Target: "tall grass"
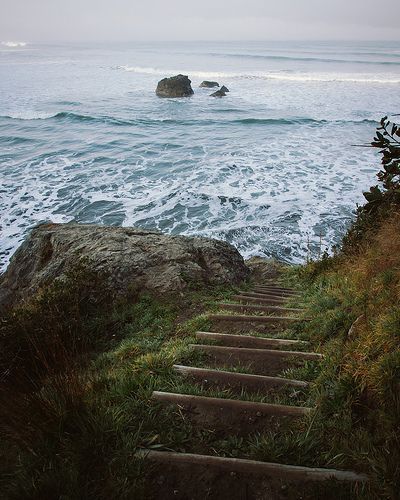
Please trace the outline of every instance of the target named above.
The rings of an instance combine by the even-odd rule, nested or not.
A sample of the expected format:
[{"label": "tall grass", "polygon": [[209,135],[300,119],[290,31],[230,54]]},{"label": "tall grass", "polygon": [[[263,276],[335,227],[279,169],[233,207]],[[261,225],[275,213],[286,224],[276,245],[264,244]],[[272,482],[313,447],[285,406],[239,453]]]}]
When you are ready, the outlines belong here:
[{"label": "tall grass", "polygon": [[160,302],[145,296],[132,300],[117,300],[112,291],[105,288],[106,278],[90,271],[84,263],[28,301],[3,314],[0,324],[0,488],[3,498],[18,499],[89,498],[102,499],[143,498],[143,483],[146,474],[136,453],[139,447],[182,449],[194,436],[189,422],[183,422],[171,411],[160,412],[150,398],[152,390],[171,387],[178,379],[171,366],[177,361],[195,362],[187,346],[194,331],[209,327],[205,316],[192,317],[203,309],[204,298],[221,297],[233,292],[225,289],[192,293],[185,301]]},{"label": "tall grass", "polygon": [[308,304],[313,320],[305,326],[305,333],[321,346],[325,355],[325,361],[314,387],[314,397],[320,412],[313,425],[312,432],[326,449],[333,463],[363,470],[370,475],[372,487],[366,498],[397,498],[400,473],[398,465],[400,458],[400,256],[400,213],[392,209],[373,231],[365,234],[352,252],[347,245],[344,253],[312,263],[292,271],[292,279],[300,279],[308,289]]}]

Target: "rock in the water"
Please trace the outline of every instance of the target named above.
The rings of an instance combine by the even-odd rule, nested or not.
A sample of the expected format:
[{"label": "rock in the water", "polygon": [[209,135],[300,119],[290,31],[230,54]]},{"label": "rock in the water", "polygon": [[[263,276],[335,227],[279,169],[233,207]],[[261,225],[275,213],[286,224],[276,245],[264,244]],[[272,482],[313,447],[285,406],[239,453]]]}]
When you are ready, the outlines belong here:
[{"label": "rock in the water", "polygon": [[219,90],[211,94],[210,95],[210,96],[215,97],[222,97],[226,96],[226,93],[220,89]]},{"label": "rock in the water", "polygon": [[218,82],[210,81],[203,81],[200,85],[199,87],[206,88],[210,88],[219,87],[219,83]]},{"label": "rock in the water", "polygon": [[224,85],[219,89],[222,91],[226,93],[226,92],[230,92],[228,88]]},{"label": "rock in the water", "polygon": [[180,97],[186,97],[191,96],[194,92],[191,86],[191,81],[188,76],[179,74],[179,75],[169,78],[165,78],[158,82],[156,93],[159,97],[167,97],[171,98]]},{"label": "rock in the water", "polygon": [[7,270],[0,278],[0,305],[10,304],[25,299],[42,287],[58,279],[83,260],[90,269],[106,275],[105,284],[118,294],[128,294],[130,290],[148,291],[155,294],[176,293],[192,287],[197,289],[207,285],[239,284],[248,274],[248,270],[239,252],[231,245],[221,241],[199,237],[170,236],[157,232],[132,228],[74,224],[43,224],[36,227],[14,255]]}]

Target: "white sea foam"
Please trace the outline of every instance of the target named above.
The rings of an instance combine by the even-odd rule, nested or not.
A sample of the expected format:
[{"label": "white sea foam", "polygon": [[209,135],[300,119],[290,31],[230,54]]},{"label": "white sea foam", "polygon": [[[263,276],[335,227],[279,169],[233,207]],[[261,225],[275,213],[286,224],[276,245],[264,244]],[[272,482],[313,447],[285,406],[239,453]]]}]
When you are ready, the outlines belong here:
[{"label": "white sea foam", "polygon": [[[313,257],[318,251],[320,230],[324,247],[338,243],[357,203],[363,202],[362,191],[374,183],[380,160],[370,148],[353,148],[351,144],[364,144],[371,140],[376,125],[383,114],[396,112],[400,106],[400,94],[381,84],[400,82],[400,74],[391,67],[365,72],[346,66],[351,72],[342,71],[339,66],[309,65],[310,72],[299,71],[297,63],[268,65],[240,59],[227,65],[192,55],[125,48],[119,54],[102,52],[103,62],[93,61],[93,53],[39,47],[34,58],[22,58],[17,48],[0,47],[0,51],[9,53],[1,60],[1,65],[21,64],[21,68],[4,71],[3,91],[0,95],[1,115],[16,119],[0,119],[0,175],[2,182],[0,239],[0,270],[30,228],[44,220],[82,222],[156,228],[166,233],[211,236],[231,242],[246,256],[263,255],[299,262],[307,256],[309,239]],[[208,99],[208,91],[197,90],[193,99],[175,101],[157,99],[153,92],[155,81],[178,73],[188,74],[198,84],[200,79],[214,79],[228,85],[232,92],[223,100]],[[135,65],[120,67],[121,73],[111,71],[116,61],[135,61]],[[49,77],[43,85],[43,65],[50,65]]]},{"label": "white sea foam", "polygon": [[10,41],[5,41],[1,42],[1,45],[11,48],[25,47],[27,44],[26,42]]},{"label": "white sea foam", "polygon": [[54,117],[58,113],[53,113],[41,111],[27,110],[20,110],[12,112],[6,113],[4,115],[0,115],[0,117],[6,118],[10,118],[20,120],[43,120]]},{"label": "white sea foam", "polygon": [[289,74],[278,72],[255,72],[249,73],[227,72],[210,72],[194,70],[172,69],[163,69],[151,67],[133,66],[125,65],[116,67],[125,71],[143,74],[155,75],[159,76],[174,75],[181,73],[186,74],[192,77],[216,79],[219,78],[230,78],[255,79],[276,80],[292,82],[339,82],[350,83],[373,84],[400,84],[400,77],[373,76],[369,75],[362,76],[349,74],[331,73],[308,73]]}]

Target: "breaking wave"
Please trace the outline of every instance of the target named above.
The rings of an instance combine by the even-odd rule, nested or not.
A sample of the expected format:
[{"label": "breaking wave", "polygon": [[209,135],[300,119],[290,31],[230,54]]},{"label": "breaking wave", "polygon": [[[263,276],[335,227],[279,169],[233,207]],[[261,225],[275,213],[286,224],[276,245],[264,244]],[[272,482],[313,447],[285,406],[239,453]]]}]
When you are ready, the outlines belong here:
[{"label": "breaking wave", "polygon": [[36,112],[18,113],[14,115],[0,115],[0,119],[25,120],[63,120],[77,122],[87,122],[110,123],[114,125],[148,126],[164,124],[169,125],[198,126],[235,125],[323,125],[331,123],[336,124],[364,124],[366,123],[375,124],[377,121],[367,119],[357,120],[319,120],[308,117],[267,118],[258,118],[252,117],[229,120],[205,119],[173,119],[169,118],[159,119],[134,119],[128,120],[110,116],[94,116],[63,111],[63,112],[52,113]]},{"label": "breaking wave", "polygon": [[306,74],[304,73],[292,74],[273,72],[255,72],[251,73],[194,71],[178,69],[162,69],[151,67],[133,66],[125,65],[123,66],[117,66],[115,69],[131,72],[158,76],[175,75],[180,73],[187,74],[191,77],[206,78],[212,79],[215,78],[233,78],[274,80],[300,82],[339,82],[350,83],[373,84],[400,84],[400,78],[375,77],[367,76],[366,77],[353,75],[330,73],[314,73]]}]

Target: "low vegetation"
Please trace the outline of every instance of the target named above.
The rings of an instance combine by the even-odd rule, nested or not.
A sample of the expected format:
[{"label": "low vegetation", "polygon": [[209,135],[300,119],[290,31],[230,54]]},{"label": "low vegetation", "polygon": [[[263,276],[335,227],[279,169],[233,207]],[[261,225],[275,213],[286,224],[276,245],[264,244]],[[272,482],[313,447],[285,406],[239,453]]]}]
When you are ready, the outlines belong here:
[{"label": "low vegetation", "polygon": [[190,352],[188,346],[196,330],[208,328],[207,321],[201,312],[216,300],[221,300],[234,293],[234,289],[206,290],[201,293],[193,293],[184,301],[162,301],[146,296],[130,301],[117,301],[103,285],[104,277],[90,273],[83,265],[68,274],[64,280],[49,287],[23,305],[15,308],[1,317],[0,386],[0,461],[1,465],[0,488],[5,498],[16,499],[91,498],[100,499],[140,497],[143,477],[140,460],[135,455],[138,448],[182,447],[191,437],[191,430],[188,425],[184,429],[169,412],[160,413],[150,399],[153,390],[182,386],[182,382],[172,369],[173,362],[196,362],[196,355]]}]

